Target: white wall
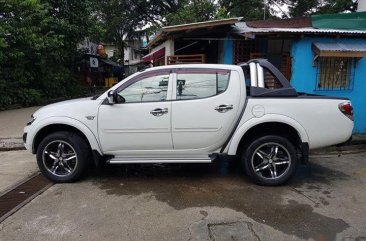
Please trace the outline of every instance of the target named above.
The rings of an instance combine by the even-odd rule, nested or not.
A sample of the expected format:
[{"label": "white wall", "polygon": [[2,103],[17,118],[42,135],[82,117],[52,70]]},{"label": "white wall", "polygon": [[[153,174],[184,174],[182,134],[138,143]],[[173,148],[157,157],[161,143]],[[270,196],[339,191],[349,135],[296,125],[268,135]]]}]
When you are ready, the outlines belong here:
[{"label": "white wall", "polygon": [[124,47],[124,61],[132,59],[131,58],[131,48],[129,47]]},{"label": "white wall", "polygon": [[114,51],[118,50],[117,49],[115,46],[111,45],[105,45],[104,48],[105,46],[105,51],[109,58],[114,56]]},{"label": "white wall", "polygon": [[[141,54],[137,51],[134,49],[139,49],[137,48],[141,47],[142,42],[141,42],[137,40],[131,40],[125,45],[124,52],[124,64],[127,65],[133,65],[141,62]],[[128,60],[128,62],[125,61]]]},{"label": "white wall", "polygon": [[97,46],[99,46],[95,43],[91,42],[86,38],[86,39],[78,44],[77,48],[80,49],[85,49],[87,54],[97,55]]},{"label": "white wall", "polygon": [[358,10],[357,11],[359,12],[366,11],[366,0],[358,0]]}]

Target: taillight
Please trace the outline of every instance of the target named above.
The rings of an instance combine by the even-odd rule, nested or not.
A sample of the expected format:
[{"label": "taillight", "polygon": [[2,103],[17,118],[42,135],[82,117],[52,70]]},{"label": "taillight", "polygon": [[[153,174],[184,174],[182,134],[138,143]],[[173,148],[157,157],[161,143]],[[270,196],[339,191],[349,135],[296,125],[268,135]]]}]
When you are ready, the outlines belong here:
[{"label": "taillight", "polygon": [[353,115],[353,108],[351,103],[349,102],[343,102],[345,103],[340,103],[339,106],[338,106],[341,112],[353,121],[354,120]]}]

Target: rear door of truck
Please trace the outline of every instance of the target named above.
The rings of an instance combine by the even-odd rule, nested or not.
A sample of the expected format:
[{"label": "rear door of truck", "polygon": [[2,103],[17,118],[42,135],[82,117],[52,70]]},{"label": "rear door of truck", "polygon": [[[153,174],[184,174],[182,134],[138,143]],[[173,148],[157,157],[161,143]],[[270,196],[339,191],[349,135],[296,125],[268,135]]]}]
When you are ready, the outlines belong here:
[{"label": "rear door of truck", "polygon": [[240,112],[239,107],[241,102],[242,90],[239,73],[230,69],[200,68],[186,68],[176,70],[173,82],[173,99],[176,99],[172,103],[172,133],[174,150],[205,150],[210,151],[215,150],[221,147],[230,134],[231,129],[233,128]]}]

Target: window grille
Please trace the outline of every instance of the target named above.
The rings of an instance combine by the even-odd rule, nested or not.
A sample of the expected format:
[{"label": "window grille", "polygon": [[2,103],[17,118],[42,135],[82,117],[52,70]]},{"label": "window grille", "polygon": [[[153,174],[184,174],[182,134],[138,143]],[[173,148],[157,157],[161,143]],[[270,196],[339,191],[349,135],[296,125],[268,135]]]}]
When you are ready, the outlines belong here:
[{"label": "window grille", "polygon": [[319,57],[317,67],[317,79],[316,90],[349,90],[353,89],[354,69],[354,59],[349,57]]},{"label": "window grille", "polygon": [[244,40],[242,41],[235,41],[234,44],[234,64],[237,64],[242,62],[246,62],[250,60],[251,58],[251,53],[257,53],[259,48],[259,46],[258,41],[250,40]]}]

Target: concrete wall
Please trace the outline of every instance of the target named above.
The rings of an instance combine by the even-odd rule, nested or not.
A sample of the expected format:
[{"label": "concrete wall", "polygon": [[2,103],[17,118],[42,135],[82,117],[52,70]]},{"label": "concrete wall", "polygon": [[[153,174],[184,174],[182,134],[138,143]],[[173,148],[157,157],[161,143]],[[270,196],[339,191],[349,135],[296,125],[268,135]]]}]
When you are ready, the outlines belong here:
[{"label": "concrete wall", "polygon": [[317,67],[313,67],[313,53],[311,47],[312,42],[331,42],[354,43],[362,43],[366,44],[366,39],[343,39],[321,38],[305,38],[293,42],[291,54],[293,58],[292,75],[291,84],[295,87],[297,91],[302,92],[324,95],[346,97],[351,100],[354,108],[355,116],[355,125],[354,132],[366,134],[366,57],[363,58],[357,61],[354,74],[354,84],[352,90],[320,91],[316,91]]}]

